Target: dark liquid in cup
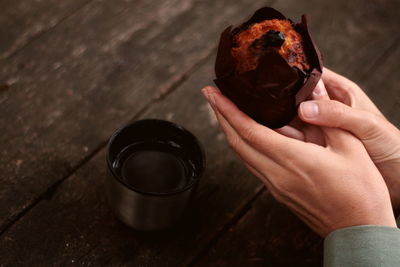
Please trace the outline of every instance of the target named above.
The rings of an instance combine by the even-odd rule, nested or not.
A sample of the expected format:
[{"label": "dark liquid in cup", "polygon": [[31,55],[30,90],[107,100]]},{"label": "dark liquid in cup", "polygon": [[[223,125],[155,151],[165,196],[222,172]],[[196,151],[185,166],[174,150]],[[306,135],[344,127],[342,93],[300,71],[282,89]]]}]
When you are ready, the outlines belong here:
[{"label": "dark liquid in cup", "polygon": [[182,189],[192,180],[194,172],[193,165],[189,160],[184,157],[183,151],[176,143],[161,142],[157,143],[144,143],[134,144],[124,149],[117,157],[113,164],[113,167],[124,182],[134,188],[143,192],[156,193],[168,193]]}]

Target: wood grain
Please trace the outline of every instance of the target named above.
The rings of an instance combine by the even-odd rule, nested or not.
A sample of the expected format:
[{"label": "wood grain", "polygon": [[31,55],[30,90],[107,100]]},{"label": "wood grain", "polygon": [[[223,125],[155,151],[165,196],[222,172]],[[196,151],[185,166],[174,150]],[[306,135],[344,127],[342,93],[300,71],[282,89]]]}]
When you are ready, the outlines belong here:
[{"label": "wood grain", "polygon": [[323,240],[313,232],[285,207],[276,202],[268,192],[264,191],[262,195],[253,203],[252,207],[246,215],[240,219],[237,224],[229,229],[224,237],[217,241],[216,243],[202,259],[193,266],[214,266],[218,267],[229,266],[280,266],[284,267],[295,266],[322,266],[322,250]]},{"label": "wood grain", "polygon": [[359,82],[365,75],[369,75],[370,70],[382,56],[392,53],[393,47],[400,35],[398,31],[399,24],[398,13],[400,6],[400,2],[395,0],[387,0],[369,1],[357,0],[349,1],[343,0],[333,1],[282,0],[275,2],[273,6],[295,20],[299,20],[299,15],[305,13],[308,15],[311,32],[324,57],[324,65],[348,76],[353,80]]},{"label": "wood grain", "polygon": [[370,72],[369,75],[366,75],[364,80],[360,82],[360,85],[384,114],[386,118],[399,128],[400,128],[400,86],[399,88],[400,81],[400,77],[396,74],[400,68],[400,39],[398,39],[396,44],[376,65]]},{"label": "wood grain", "polygon": [[15,53],[20,49],[27,45],[32,41],[40,37],[43,33],[48,31],[55,27],[59,23],[73,14],[78,10],[91,1],[92,0],[78,0],[64,1],[50,0],[40,1],[18,0],[2,0],[0,3],[1,12],[0,17],[0,60],[3,60]]},{"label": "wood grain", "polygon": [[[199,88],[213,78],[213,56],[208,57],[216,44],[220,31],[227,25],[241,21],[258,7],[259,3],[244,1],[202,1],[198,0],[122,1],[93,1],[23,48],[5,60],[0,71],[0,112],[7,115],[0,118],[1,168],[0,207],[0,229],[6,230],[0,237],[0,265],[33,265],[40,262],[44,265],[174,266],[215,264],[237,266],[237,262],[252,266],[290,264],[286,259],[292,255],[302,264],[318,265],[321,261],[321,242],[316,237],[283,208],[277,205],[267,193],[253,203],[253,208],[247,213],[248,205],[257,195],[262,186],[244,168],[228,148],[212,116],[199,92]],[[193,205],[193,212],[176,228],[169,232],[149,236],[138,233],[124,226],[113,217],[106,204],[102,183],[106,176],[104,153],[105,141],[112,131],[140,113],[141,117],[157,117],[181,123],[196,134],[206,146],[208,167]],[[392,74],[399,68],[397,1],[379,0],[372,3],[363,1],[310,1],[279,0],[268,2],[295,20],[304,12],[310,13],[311,31],[324,54],[327,65],[362,84],[388,117],[398,124],[399,104],[397,85],[400,79]],[[227,228],[243,215],[236,225]]]},{"label": "wood grain", "polygon": [[[183,79],[197,63],[207,57],[216,45],[220,29],[233,21],[243,17],[242,10],[248,4],[243,0],[225,9],[226,15],[212,11],[221,9],[228,1],[208,1],[186,0],[144,1],[106,1],[90,3],[41,38],[7,60],[0,72],[0,80],[6,80],[9,88],[0,95],[0,113],[5,115],[0,120],[2,150],[0,163],[1,175],[0,201],[8,204],[0,206],[0,230],[4,229],[24,211],[36,203],[43,194],[72,173],[98,150],[113,131],[155,100],[165,94],[178,82]],[[208,22],[215,26],[210,28]]]},{"label": "wood grain", "polygon": [[119,266],[122,264],[130,266],[182,266],[191,261],[213,238],[256,194],[262,187],[258,180],[251,176],[228,147],[212,113],[200,92],[201,85],[210,84],[213,71],[213,59],[210,59],[181,86],[175,92],[153,106],[140,117],[145,118],[154,118],[167,119],[183,125],[197,136],[205,148],[207,160],[207,171],[202,179],[189,214],[182,223],[170,232],[148,235],[137,233],[118,222],[109,211],[104,194],[103,181],[107,176],[104,149],[59,187],[49,199],[44,199],[0,237],[0,260],[5,266],[13,264],[29,265],[40,260],[45,265],[66,265],[70,264]]}]

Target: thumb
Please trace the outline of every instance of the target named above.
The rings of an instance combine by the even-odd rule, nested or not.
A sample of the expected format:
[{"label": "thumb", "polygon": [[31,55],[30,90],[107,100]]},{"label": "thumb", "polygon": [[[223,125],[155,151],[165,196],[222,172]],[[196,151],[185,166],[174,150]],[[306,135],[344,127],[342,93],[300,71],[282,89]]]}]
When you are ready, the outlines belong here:
[{"label": "thumb", "polygon": [[299,116],[303,121],[320,126],[340,128],[350,132],[360,139],[370,139],[378,133],[384,123],[383,119],[375,114],[367,111],[355,109],[335,100],[319,100],[315,101],[302,102],[299,108]]}]

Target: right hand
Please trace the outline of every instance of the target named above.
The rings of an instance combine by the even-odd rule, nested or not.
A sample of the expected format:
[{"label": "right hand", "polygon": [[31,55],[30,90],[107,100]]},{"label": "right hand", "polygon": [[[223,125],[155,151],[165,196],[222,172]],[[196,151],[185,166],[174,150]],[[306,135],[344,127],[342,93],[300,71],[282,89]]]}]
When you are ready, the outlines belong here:
[{"label": "right hand", "polygon": [[[362,141],[372,160],[384,178],[388,188],[394,210],[400,213],[400,131],[383,116],[383,115],[358,85],[344,77],[339,75],[328,69],[324,68],[322,79],[325,84],[327,92],[332,100],[316,100],[304,102],[300,105],[299,112],[300,119],[308,123],[320,126],[340,128],[350,132]],[[313,116],[307,116],[305,107],[312,103],[317,104],[319,112]]]}]

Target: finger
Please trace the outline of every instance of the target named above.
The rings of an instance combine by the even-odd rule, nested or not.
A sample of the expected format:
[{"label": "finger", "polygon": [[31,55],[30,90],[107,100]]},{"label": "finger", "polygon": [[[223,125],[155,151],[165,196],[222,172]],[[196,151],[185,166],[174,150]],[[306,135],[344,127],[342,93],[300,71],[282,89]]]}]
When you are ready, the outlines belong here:
[{"label": "finger", "polygon": [[[297,116],[294,120],[289,123],[289,125],[282,128],[276,129],[277,132],[284,135],[304,142],[313,143],[324,147],[326,146],[325,137],[324,133],[320,127],[307,123],[303,121]],[[286,127],[291,127],[287,130]]]},{"label": "finger", "polygon": [[304,142],[313,143],[325,147],[326,145],[324,133],[321,128],[304,122],[300,118],[296,117],[296,119],[292,121],[289,125],[281,128],[275,129],[275,131],[285,136],[299,140]]},{"label": "finger", "polygon": [[[326,147],[336,150],[347,150],[349,145],[350,139],[355,138],[347,132],[337,128],[337,127],[326,125],[319,125],[324,134]],[[304,121],[310,123],[313,118],[319,117],[321,112],[319,106],[315,103],[323,101],[331,101],[329,100],[320,100],[318,101],[311,101],[301,102],[298,113],[299,117]],[[314,135],[310,135],[312,136],[318,137],[318,136],[314,129]]]},{"label": "finger", "polygon": [[303,133],[304,132],[302,132],[291,126],[284,126],[284,127],[276,129],[274,130],[277,132],[285,136],[296,139],[301,141],[305,141],[305,137]]},{"label": "finger", "polygon": [[[344,132],[337,129],[323,127],[319,129],[311,126],[307,132],[307,137],[311,142],[316,143],[323,146],[328,146],[333,147],[345,145],[347,141],[348,135],[347,133],[342,133]],[[314,100],[329,100],[329,97],[323,81],[320,80],[314,90],[312,96]],[[325,140],[320,139],[322,133],[326,136]]]},{"label": "finger", "polygon": [[304,128],[306,128],[307,124],[303,121],[297,116],[287,125],[290,126],[296,129],[301,132],[303,132]]},{"label": "finger", "polygon": [[340,85],[346,85],[353,84],[353,82],[347,78],[333,71],[326,67],[324,67],[322,75],[322,79],[326,86],[328,87],[331,85],[335,85],[333,86]]},{"label": "finger", "polygon": [[362,89],[356,84],[350,80],[345,77],[334,72],[324,67],[322,78],[326,86],[328,93],[332,100],[336,100],[345,104],[352,107],[359,109],[368,111],[374,113],[379,116],[385,118],[381,112]]},{"label": "finger", "polygon": [[[227,138],[228,142],[232,148],[237,154],[251,173],[257,177],[270,191],[276,191],[276,178],[282,178],[283,171],[281,166],[280,166],[272,160],[266,157],[256,150],[249,146],[244,142],[243,142],[235,131],[218,111],[215,111],[216,117],[222,128]],[[236,140],[238,141],[231,141]]]},{"label": "finger", "polygon": [[320,80],[317,84],[313,91],[312,98],[315,100],[329,99],[329,97],[326,89],[324,84],[322,80]]},{"label": "finger", "polygon": [[212,107],[214,110],[217,120],[226,136],[226,138],[229,144],[252,174],[256,176],[262,182],[271,190],[275,189],[273,183],[268,178],[269,176],[273,178],[277,177],[281,177],[281,167],[272,160],[262,154],[245,143],[219,112]]},{"label": "finger", "polygon": [[324,68],[322,76],[322,79],[325,84],[328,93],[331,99],[336,100],[350,106],[354,106],[356,101],[354,96],[351,92],[353,87],[359,87],[348,79],[341,75],[340,75],[325,67]]},{"label": "finger", "polygon": [[355,109],[337,101],[328,101],[325,100],[321,101],[308,101],[308,105],[312,105],[316,107],[310,108],[315,111],[309,113],[309,108],[307,107],[301,111],[299,115],[301,119],[309,123],[322,126],[342,128],[352,133],[360,139],[369,139],[375,135],[382,129],[382,125],[386,125],[385,120],[381,117],[373,113],[362,110]]},{"label": "finger", "polygon": [[242,161],[251,166],[255,169],[257,169],[260,174],[265,173],[269,173],[274,174],[279,172],[280,166],[273,161],[273,160],[262,154],[242,140],[242,139],[230,125],[226,120],[218,111],[219,110],[214,110],[217,119],[222,129],[231,148],[235,151]]},{"label": "finger", "polygon": [[307,126],[303,131],[305,139],[305,142],[313,143],[323,147],[326,147],[326,135],[323,129],[320,127],[313,125],[307,124]]},{"label": "finger", "polygon": [[[333,138],[328,140],[328,141],[333,149],[340,150],[349,153],[353,153],[354,149],[353,148],[364,145],[371,157],[375,158],[375,149],[374,148],[376,144],[384,143],[386,142],[380,142],[393,132],[388,129],[392,129],[391,124],[387,122],[384,118],[371,112],[355,109],[337,101],[331,101],[324,100],[320,101],[314,101],[314,104],[318,106],[318,113],[313,117],[301,115],[299,116],[309,123],[324,127],[332,127],[337,131],[341,131],[342,137],[335,140]],[[340,128],[347,131],[343,131],[337,128]]]},{"label": "finger", "polygon": [[282,135],[268,128],[257,123],[241,111],[228,99],[219,92],[218,89],[209,86],[207,90],[208,97],[210,97],[210,102],[218,111],[239,136],[243,140],[252,147],[258,150],[263,154],[276,161],[285,162],[285,158],[300,159],[299,152],[300,150],[303,154],[308,152],[307,148],[304,147],[304,143],[299,141]]}]

